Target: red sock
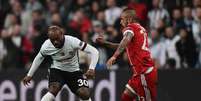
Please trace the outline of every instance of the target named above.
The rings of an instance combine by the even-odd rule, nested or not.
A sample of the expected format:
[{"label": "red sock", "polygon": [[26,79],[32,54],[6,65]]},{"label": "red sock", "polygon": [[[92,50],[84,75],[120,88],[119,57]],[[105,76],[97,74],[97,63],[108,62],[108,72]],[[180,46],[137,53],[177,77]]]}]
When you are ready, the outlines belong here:
[{"label": "red sock", "polygon": [[123,93],[121,97],[121,101],[133,101],[133,97],[129,96],[127,93]]}]

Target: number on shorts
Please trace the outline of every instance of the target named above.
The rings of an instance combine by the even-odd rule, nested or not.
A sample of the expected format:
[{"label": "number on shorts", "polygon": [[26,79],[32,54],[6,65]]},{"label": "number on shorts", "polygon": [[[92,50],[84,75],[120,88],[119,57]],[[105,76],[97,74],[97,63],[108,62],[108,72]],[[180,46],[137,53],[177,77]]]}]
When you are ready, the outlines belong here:
[{"label": "number on shorts", "polygon": [[86,86],[89,86],[88,81],[86,80],[78,79],[77,83],[78,81],[78,86],[84,86],[82,85]]}]

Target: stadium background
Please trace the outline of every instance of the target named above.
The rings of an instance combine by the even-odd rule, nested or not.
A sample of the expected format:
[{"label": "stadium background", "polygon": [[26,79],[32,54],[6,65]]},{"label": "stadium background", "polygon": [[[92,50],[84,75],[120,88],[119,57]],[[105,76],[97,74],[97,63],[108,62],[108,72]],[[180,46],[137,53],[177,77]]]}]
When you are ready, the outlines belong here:
[{"label": "stadium background", "polygon": [[[46,79],[47,69],[51,62],[51,58],[48,58],[43,62],[34,78],[33,83],[27,90],[19,83],[30,67],[32,61],[39,50],[41,45],[47,37],[46,34],[48,25],[57,25],[63,27],[65,30],[66,34],[74,36],[95,46],[100,51],[100,59],[96,69],[97,69],[97,75],[96,80],[91,82],[93,94],[95,101],[118,101],[125,84],[131,73],[128,64],[126,54],[122,54],[121,58],[113,67],[113,71],[107,71],[105,68],[105,63],[115,50],[104,48],[93,42],[99,33],[104,33],[105,39],[114,42],[120,42],[122,35],[120,30],[119,17],[123,8],[128,7],[135,9],[140,23],[148,30],[149,34],[150,51],[152,52],[152,56],[159,71],[158,101],[200,101],[201,99],[199,96],[201,89],[201,39],[201,0],[0,0],[0,82],[0,101],[37,101],[46,90]],[[86,71],[89,59],[86,54],[80,52],[80,64],[82,69]],[[74,96],[70,97],[68,91],[64,90],[60,97],[66,101],[74,101]],[[56,101],[60,101],[59,97]]]}]

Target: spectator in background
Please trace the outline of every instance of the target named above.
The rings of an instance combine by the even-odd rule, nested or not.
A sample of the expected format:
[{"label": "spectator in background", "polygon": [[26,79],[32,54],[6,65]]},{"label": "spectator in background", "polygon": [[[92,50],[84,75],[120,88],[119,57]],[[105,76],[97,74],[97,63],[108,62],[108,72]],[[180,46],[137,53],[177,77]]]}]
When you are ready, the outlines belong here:
[{"label": "spectator in background", "polygon": [[26,4],[26,10],[29,11],[35,10],[38,9],[42,9],[42,4],[41,6],[40,2],[37,1],[39,0],[28,0],[28,2]]},{"label": "spectator in background", "polygon": [[113,25],[118,18],[119,18],[122,11],[122,9],[116,6],[116,0],[107,0],[107,9],[105,11],[105,16],[106,24],[109,25]]},{"label": "spectator in background", "polygon": [[96,16],[99,10],[100,10],[100,6],[98,1],[93,1],[91,5],[91,10],[90,8],[91,12],[90,10],[90,16],[89,14],[90,19],[95,20],[98,18]]},{"label": "spectator in background", "polygon": [[46,21],[48,25],[51,25],[51,16],[56,13],[59,13],[59,6],[57,2],[58,1],[53,0],[49,0],[51,1],[48,1],[46,5],[47,5],[47,10],[45,15]]},{"label": "spectator in background", "polygon": [[141,0],[129,0],[128,7],[128,8],[132,8],[136,11],[136,15],[139,20],[143,22],[140,24],[142,24],[146,23],[147,19],[147,13],[148,13],[146,4],[142,2],[139,1]]},{"label": "spectator in background", "polygon": [[89,19],[84,13],[82,9],[80,9],[76,11],[74,15],[72,20],[70,21],[69,26],[69,27],[79,33],[75,33],[79,35],[75,35],[77,36],[85,42],[89,41],[88,40],[88,34],[91,30],[91,21]]},{"label": "spectator in background", "polygon": [[25,11],[21,19],[22,19],[22,29],[21,27],[22,31],[22,34],[26,36],[27,32],[28,34],[31,29],[30,28],[30,25],[31,27],[33,22],[32,21],[33,17],[32,19],[32,11],[37,10],[42,10],[43,8],[41,4],[38,0],[27,0],[25,7]]},{"label": "spectator in background", "polygon": [[16,0],[15,3],[14,3],[11,5],[13,14],[15,14],[16,15],[19,22],[17,22],[21,25],[22,25],[20,29],[21,30],[20,34],[23,36],[25,36],[27,34],[28,28],[31,23],[32,20],[30,19],[32,19],[31,12],[32,11],[27,11],[23,10],[22,3],[21,5],[20,1]]},{"label": "spectator in background", "polygon": [[196,44],[196,48],[198,49],[196,49],[199,54],[199,59],[200,63],[198,63],[198,67],[200,67],[201,65],[201,6],[197,6],[199,7],[196,7],[196,13],[195,11],[196,15],[196,16],[193,22],[192,26],[193,36],[195,40]]},{"label": "spectator in background", "polygon": [[196,19],[194,19],[192,27],[193,35],[196,42],[197,48],[198,48],[201,42],[201,6],[200,6],[196,8]]},{"label": "spectator in background", "polygon": [[174,59],[170,58],[168,60],[167,58],[164,68],[166,69],[170,69],[168,70],[173,69],[177,68],[176,65],[176,61]]},{"label": "spectator in background", "polygon": [[192,1],[193,5],[192,12],[192,17],[193,15],[194,19],[197,19],[196,16],[197,18],[196,9],[198,6],[201,6],[201,0],[194,0]]},{"label": "spectator in background", "polygon": [[98,11],[98,13],[96,15],[96,19],[101,22],[104,28],[107,26],[105,18],[105,15],[104,10],[102,10]]},{"label": "spectator in background", "polygon": [[3,63],[5,56],[6,58],[7,52],[7,51],[4,44],[3,38],[1,36],[1,32],[0,34],[0,71],[3,67]]},{"label": "spectator in background", "polygon": [[164,39],[165,41],[164,37],[166,25],[163,19],[159,19],[157,23],[158,23],[158,26],[156,26],[156,29],[153,29],[149,32],[151,32],[151,43],[150,47],[151,51],[152,54],[151,54],[155,61],[155,63],[157,67],[162,69],[165,64],[167,56],[166,58],[166,51],[165,44]]},{"label": "spectator in background", "polygon": [[31,42],[33,46],[33,52],[31,52],[35,55],[32,57],[32,60],[35,56],[37,52],[38,53],[39,50],[37,49],[40,49],[41,45],[44,41],[46,36],[46,30],[47,26],[46,21],[44,17],[43,12],[40,10],[34,10],[32,13],[32,18],[31,33],[30,31],[31,35],[28,39],[30,39]]},{"label": "spectator in background", "polygon": [[195,60],[197,60],[196,47],[195,42],[193,38],[192,33],[188,33],[188,32],[185,28],[181,28],[179,32],[181,33],[179,33],[180,37],[180,40],[176,42],[176,48],[178,55],[179,53],[180,61],[180,66],[183,68],[194,68],[197,61]]},{"label": "spectator in background", "polygon": [[106,48],[105,48],[100,45],[96,43],[95,43],[97,38],[100,34],[104,35],[104,31],[102,23],[100,21],[96,20],[97,21],[93,21],[93,33],[92,40],[94,44],[95,47],[96,45],[96,48],[99,52],[99,59],[98,63],[96,67],[98,69],[103,69],[107,66],[105,64],[106,62],[108,57],[107,56],[107,52]]},{"label": "spectator in background", "polygon": [[172,26],[168,26],[167,28],[166,26],[165,33],[165,38],[166,36],[165,40],[166,52],[166,58],[167,56],[166,61],[168,64],[168,61],[175,61],[176,65],[176,66],[175,70],[176,69],[180,68],[180,59],[178,54],[176,50],[176,43],[180,38],[180,36],[175,33]]},{"label": "spectator in background", "polygon": [[30,41],[34,38],[34,34],[36,33],[33,32],[34,28],[35,23],[36,24],[41,25],[41,29],[44,30],[45,30],[45,29],[47,26],[45,18],[44,18],[42,10],[33,10],[32,13],[32,23],[30,25],[27,33],[26,36]]},{"label": "spectator in background", "polygon": [[[33,34],[34,32],[32,40],[33,48],[33,55],[32,59],[36,56],[39,51],[41,46],[43,43],[47,38],[47,33],[46,35],[47,31],[42,28],[44,28],[43,25],[42,25],[39,23],[34,23],[33,28]],[[46,27],[47,29],[47,26]]]},{"label": "spectator in background", "polygon": [[164,35],[166,26],[168,24],[165,23],[163,19],[158,19],[157,24],[158,22],[158,26],[156,26],[156,30],[158,31],[160,35]]},{"label": "spectator in background", "polygon": [[[5,23],[4,28],[4,30],[2,34],[2,37],[12,37],[12,36],[20,34],[21,33],[17,31],[19,31],[20,27],[20,19],[18,19],[18,18],[15,14],[11,13],[9,15],[8,13],[7,19],[9,22],[7,23],[10,23],[6,25]],[[17,32],[15,32],[16,30]]]},{"label": "spectator in background", "polygon": [[[1,36],[3,38],[5,46],[5,48],[7,51],[7,55],[4,59],[3,63],[3,67],[6,67],[3,69],[14,68],[22,68],[24,67],[23,58],[22,60],[23,56],[23,39],[20,35],[21,29],[20,30],[20,25],[17,20],[17,16],[13,15],[15,14],[10,14],[9,20],[11,21],[11,25],[7,28],[6,28],[2,31]],[[12,61],[15,60],[15,62]]]},{"label": "spectator in background", "polygon": [[[71,7],[71,12],[76,12],[77,10],[82,9],[84,13],[86,13],[87,16],[90,9],[90,6],[88,0],[73,0],[72,4],[70,5],[72,8]],[[72,5],[73,5],[74,6],[72,6]]]},{"label": "spectator in background", "polygon": [[175,7],[177,8],[173,9],[172,14],[172,22],[171,22],[175,31],[176,35],[177,34],[179,33],[179,29],[183,27],[184,25],[185,27],[185,24],[182,17],[182,13],[180,9],[181,8]]},{"label": "spectator in background", "polygon": [[24,31],[22,31],[24,27],[21,27],[20,25],[20,29],[22,34],[23,32],[26,34],[24,34],[20,36],[19,36],[21,41],[20,44],[19,48],[21,48],[21,50],[23,53],[22,58],[23,64],[26,68],[28,66],[25,66],[29,63],[31,54],[33,53],[33,49],[32,42],[34,37],[32,36],[34,36],[33,29],[33,24],[36,23],[42,23],[40,24],[45,25],[44,21],[43,23],[42,20],[42,12],[39,10],[32,10],[34,11],[30,11],[32,12],[31,22],[28,27],[27,25],[25,28],[27,28],[26,31],[26,33]]},{"label": "spectator in background", "polygon": [[63,27],[64,24],[63,23],[61,17],[59,13],[53,13],[51,17],[51,24],[49,25],[56,25],[62,27]]},{"label": "spectator in background", "polygon": [[162,19],[165,20],[165,23],[169,22],[169,14],[167,10],[160,5],[160,2],[162,1],[158,0],[153,0],[152,3],[152,7],[153,5],[152,11],[151,9],[148,13],[148,17],[150,22],[149,21],[149,26],[152,30],[153,29],[157,28],[158,24],[158,22],[157,24],[158,20]]},{"label": "spectator in background", "polygon": [[166,47],[162,36],[159,32],[158,30],[152,30],[151,33],[151,40],[150,49],[152,57],[154,60],[155,64],[157,68],[161,69],[165,68],[162,66],[165,66],[166,60]]},{"label": "spectator in background", "polygon": [[21,18],[23,11],[22,12],[22,7],[20,3],[20,2],[15,1],[17,2],[13,3],[12,2],[11,8],[12,6],[12,11],[8,14],[7,14],[4,25],[4,28],[7,28],[11,25],[13,24],[10,22],[13,22],[9,20],[13,18],[9,18],[12,17],[9,15],[15,15],[17,19],[15,20],[20,22],[14,22],[17,23],[21,23]]},{"label": "spectator in background", "polygon": [[119,40],[116,40],[116,39],[120,33],[118,33],[116,29],[112,26],[108,26],[106,30],[108,32],[106,32],[108,36],[108,40],[110,40],[110,42],[117,42]]},{"label": "spectator in background", "polygon": [[23,9],[21,4],[18,0],[18,2],[16,2],[10,7],[12,7],[12,11],[11,12],[17,16],[17,18],[21,20],[21,17],[23,13]]},{"label": "spectator in background", "polygon": [[183,21],[186,27],[188,32],[192,32],[192,27],[193,19],[192,14],[192,10],[190,6],[184,6],[183,9]]}]

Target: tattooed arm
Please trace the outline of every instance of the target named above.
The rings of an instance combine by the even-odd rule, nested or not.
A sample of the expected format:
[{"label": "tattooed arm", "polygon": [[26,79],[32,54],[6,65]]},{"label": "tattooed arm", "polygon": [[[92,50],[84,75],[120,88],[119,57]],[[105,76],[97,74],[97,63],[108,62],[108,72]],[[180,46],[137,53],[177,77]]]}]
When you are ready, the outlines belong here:
[{"label": "tattooed arm", "polygon": [[99,35],[101,36],[98,36],[98,39],[97,37],[96,42],[100,44],[105,47],[113,49],[117,49],[119,44],[120,43],[114,43],[104,40],[103,36]]},{"label": "tattooed arm", "polygon": [[116,58],[123,52],[124,52],[125,49],[127,45],[131,40],[133,36],[133,33],[129,32],[126,32],[118,47],[113,56]]},{"label": "tattooed arm", "polygon": [[117,49],[119,45],[119,43],[114,43],[107,41],[105,41],[105,43],[103,45],[108,48]]},{"label": "tattooed arm", "polygon": [[124,52],[124,51],[126,47],[133,37],[134,33],[131,31],[126,31],[124,34],[124,36],[119,45],[113,56],[107,61],[107,67],[111,67],[111,66],[116,60],[119,55],[123,52]]}]

